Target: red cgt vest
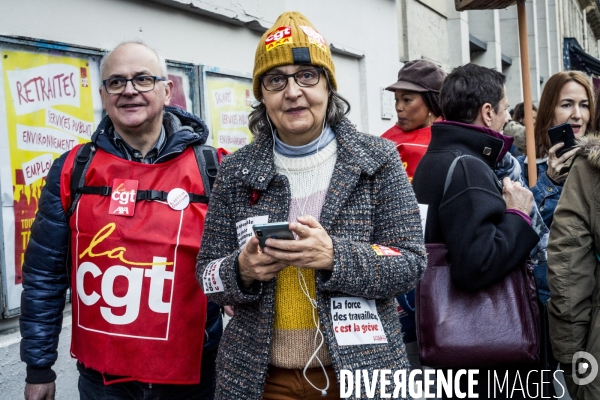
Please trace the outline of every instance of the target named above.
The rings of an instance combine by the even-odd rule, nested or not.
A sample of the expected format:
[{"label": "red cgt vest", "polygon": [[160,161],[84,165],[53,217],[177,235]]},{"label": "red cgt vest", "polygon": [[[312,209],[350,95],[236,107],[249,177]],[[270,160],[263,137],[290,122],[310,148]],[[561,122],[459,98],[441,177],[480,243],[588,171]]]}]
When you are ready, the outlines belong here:
[{"label": "red cgt vest", "polygon": [[[200,382],[200,369],[205,329],[207,300],[195,277],[196,256],[199,250],[207,204],[192,202],[183,210],[172,209],[166,201],[137,201],[133,217],[109,214],[110,200],[120,196],[82,194],[70,219],[72,263],[72,295],[73,316],[71,354],[87,367],[106,374],[126,377],[112,382],[134,380],[153,383],[192,384]],[[125,160],[98,149],[87,169],[85,182],[88,187],[113,187],[113,179],[138,180],[138,192],[148,190],[168,192],[176,188],[199,195],[205,194],[198,165],[192,148],[188,148],[179,157],[161,164],[144,164]],[[65,211],[71,203],[70,182],[78,146],[67,156],[61,177],[61,196]]]}]

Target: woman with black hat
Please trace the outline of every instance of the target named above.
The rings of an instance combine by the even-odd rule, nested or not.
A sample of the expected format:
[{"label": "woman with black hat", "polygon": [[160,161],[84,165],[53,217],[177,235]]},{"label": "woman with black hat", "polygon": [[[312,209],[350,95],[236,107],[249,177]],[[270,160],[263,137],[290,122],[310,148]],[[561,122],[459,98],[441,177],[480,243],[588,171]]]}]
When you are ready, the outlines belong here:
[{"label": "woman with black hat", "polygon": [[414,60],[405,64],[398,74],[398,81],[385,89],[395,93],[395,106],[398,118],[398,122],[381,136],[395,142],[410,182],[419,162],[425,153],[431,139],[431,126],[441,115],[441,110],[439,104],[439,92],[446,74],[433,62],[425,60]]},{"label": "woman with black hat", "polygon": [[[394,92],[395,96],[395,106],[398,118],[396,124],[384,133],[382,137],[394,141],[409,180],[412,181],[413,175],[419,162],[427,150],[431,137],[431,125],[441,117],[441,110],[439,104],[439,92],[446,74],[434,63],[426,60],[414,60],[407,63],[399,70],[397,82],[387,87],[386,90]],[[397,297],[400,308],[399,313],[409,361],[412,368],[422,368],[419,359],[418,348],[415,325],[415,293],[414,289]]]}]

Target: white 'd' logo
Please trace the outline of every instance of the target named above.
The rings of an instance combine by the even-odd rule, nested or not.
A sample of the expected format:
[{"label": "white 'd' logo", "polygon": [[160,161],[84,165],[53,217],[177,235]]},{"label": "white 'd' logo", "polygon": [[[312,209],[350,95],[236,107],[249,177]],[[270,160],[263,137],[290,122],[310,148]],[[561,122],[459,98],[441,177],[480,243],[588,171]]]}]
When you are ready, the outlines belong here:
[{"label": "white 'd' logo", "polygon": [[[575,384],[580,385],[586,385],[594,380],[598,374],[598,363],[594,357],[590,353],[583,351],[579,351],[574,354],[572,359],[573,375],[573,380]],[[578,374],[583,375],[587,370],[591,365],[591,370],[589,374],[586,378],[579,378]],[[585,358],[586,362],[581,362],[577,366],[577,361]]]}]

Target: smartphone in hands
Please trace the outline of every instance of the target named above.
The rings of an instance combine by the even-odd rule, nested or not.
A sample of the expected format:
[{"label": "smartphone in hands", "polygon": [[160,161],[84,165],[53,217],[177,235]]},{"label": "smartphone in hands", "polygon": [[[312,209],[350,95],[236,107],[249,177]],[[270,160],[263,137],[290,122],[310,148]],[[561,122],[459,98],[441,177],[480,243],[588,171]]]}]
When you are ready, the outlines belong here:
[{"label": "smartphone in hands", "polygon": [[571,149],[576,146],[575,138],[573,130],[570,123],[566,123],[553,127],[548,130],[548,135],[551,142],[553,146],[560,142],[564,142],[564,146],[556,151],[556,156],[559,157],[563,154]]},{"label": "smartphone in hands", "polygon": [[256,236],[259,240],[260,246],[262,250],[266,246],[265,243],[268,238],[284,240],[294,240],[295,238],[292,231],[289,228],[289,224],[286,222],[273,222],[275,223],[257,224],[253,224],[253,230]]}]

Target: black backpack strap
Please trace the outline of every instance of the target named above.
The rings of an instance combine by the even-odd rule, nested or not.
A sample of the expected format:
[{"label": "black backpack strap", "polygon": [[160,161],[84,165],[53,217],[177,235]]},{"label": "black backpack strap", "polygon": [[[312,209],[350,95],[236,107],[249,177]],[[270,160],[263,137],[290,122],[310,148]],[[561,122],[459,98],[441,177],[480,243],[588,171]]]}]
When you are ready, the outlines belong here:
[{"label": "black backpack strap", "polygon": [[85,184],[85,173],[92,159],[95,152],[92,142],[87,142],[79,148],[78,153],[75,158],[73,170],[70,183],[70,192],[72,201],[67,212],[67,217],[70,218],[74,211],[77,202],[81,194],[81,189]]},{"label": "black backpack strap", "polygon": [[105,196],[109,196],[112,192],[112,188],[108,186],[84,186],[77,188],[77,193],[80,194],[93,194]]},{"label": "black backpack strap", "polygon": [[191,203],[201,203],[208,204],[209,202],[209,197],[192,193],[188,193],[190,200]]},{"label": "black backpack strap", "polygon": [[[136,201],[146,200],[147,201],[167,201],[168,196],[168,192],[155,190],[138,190],[136,197]],[[209,197],[189,192],[188,193],[191,203],[203,203],[208,204]]]},{"label": "black backpack strap", "polygon": [[[167,201],[169,192],[154,190],[138,190],[136,196],[136,201]],[[84,186],[77,188],[78,195],[84,194],[88,194],[106,196],[110,196],[112,192],[112,188],[109,186]],[[206,196],[188,192],[191,203],[203,203],[208,204],[209,198]]]},{"label": "black backpack strap", "polygon": [[210,193],[217,176],[219,165],[216,148],[206,145],[195,145],[193,148],[199,168],[203,183],[205,194],[206,197],[210,197]]}]

